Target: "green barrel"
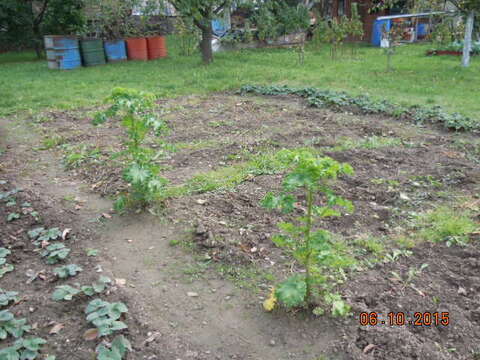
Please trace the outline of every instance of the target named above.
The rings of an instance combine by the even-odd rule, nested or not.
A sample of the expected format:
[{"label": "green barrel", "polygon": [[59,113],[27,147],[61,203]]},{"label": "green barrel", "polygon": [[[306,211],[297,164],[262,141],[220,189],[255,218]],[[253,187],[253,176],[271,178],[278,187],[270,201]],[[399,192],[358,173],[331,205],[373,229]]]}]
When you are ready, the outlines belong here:
[{"label": "green barrel", "polygon": [[103,43],[103,40],[99,39],[89,39],[85,40],[81,40],[81,48],[82,58],[84,66],[89,66],[102,65],[106,64],[106,60]]}]

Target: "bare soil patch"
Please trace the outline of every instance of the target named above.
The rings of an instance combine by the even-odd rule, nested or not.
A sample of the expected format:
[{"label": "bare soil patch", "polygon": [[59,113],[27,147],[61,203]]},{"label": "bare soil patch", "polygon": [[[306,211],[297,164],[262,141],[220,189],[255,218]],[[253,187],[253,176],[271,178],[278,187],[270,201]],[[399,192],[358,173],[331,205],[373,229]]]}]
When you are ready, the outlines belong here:
[{"label": "bare soil patch", "polygon": [[[353,306],[354,317],[344,320],[299,313],[263,313],[260,303],[276,277],[280,279],[295,269],[291,260],[270,241],[271,236],[278,232],[276,224],[290,217],[263,209],[259,204],[267,192],[280,189],[282,172],[250,175],[235,188],[187,194],[169,199],[161,218],[148,215],[115,216],[101,226],[94,225],[85,243],[98,242],[109,251],[98,260],[104,267],[136,287],[115,290],[110,296],[126,299],[133,307],[131,333],[136,344],[150,332],[161,332],[158,344],[172,350],[157,358],[240,359],[315,359],[322,355],[332,359],[473,359],[480,328],[478,323],[479,293],[476,259],[480,251],[476,244],[465,247],[423,244],[412,249],[414,255],[389,263],[379,262],[370,269],[352,269],[347,275],[349,279],[339,290]],[[409,231],[407,221],[415,215],[439,205],[478,196],[480,177],[476,148],[479,143],[472,136],[419,127],[383,117],[355,115],[308,108],[298,99],[275,99],[218,94],[210,97],[187,97],[159,102],[173,132],[165,140],[176,148],[158,162],[165,167],[164,175],[177,187],[186,184],[197,175],[244,163],[253,157],[287,148],[308,147],[340,161],[351,163],[356,175],[341,178],[334,188],[338,194],[354,203],[356,212],[318,224],[338,235],[355,251],[359,250],[355,240],[364,237],[375,237],[382,240],[386,253],[399,246],[394,239]],[[110,203],[97,197],[114,195],[125,187],[121,174],[121,159],[109,160],[112,154],[122,149],[123,130],[115,122],[96,128],[91,125],[93,110],[48,113],[33,127],[48,138],[58,136],[63,144],[48,151],[34,151],[31,144],[11,138],[3,169],[7,177],[24,185],[29,192],[37,189],[38,202],[49,201],[66,214],[52,215],[52,219],[75,229],[81,241],[84,226],[108,208]],[[385,317],[388,312],[449,312],[451,323],[447,326],[359,326],[359,313],[377,312]],[[99,151],[65,170],[60,163],[75,150],[67,147],[82,146]],[[415,289],[392,280],[392,272],[403,274],[425,263],[430,266],[413,281]],[[77,211],[78,202],[61,200],[74,193],[94,204]],[[81,319],[67,308],[65,315],[72,316],[72,338]],[[134,358],[148,357],[156,348],[146,350],[138,346]],[[376,257],[364,249],[354,255],[361,261]],[[92,269],[91,259],[82,257],[78,240],[79,262]],[[53,284],[36,281],[44,286],[34,290],[44,293],[51,291]],[[169,245],[179,243],[194,249],[194,253]],[[148,143],[154,149],[163,150],[153,136]],[[188,297],[187,292],[196,292],[198,297]],[[304,211],[299,206],[297,216]]]}]

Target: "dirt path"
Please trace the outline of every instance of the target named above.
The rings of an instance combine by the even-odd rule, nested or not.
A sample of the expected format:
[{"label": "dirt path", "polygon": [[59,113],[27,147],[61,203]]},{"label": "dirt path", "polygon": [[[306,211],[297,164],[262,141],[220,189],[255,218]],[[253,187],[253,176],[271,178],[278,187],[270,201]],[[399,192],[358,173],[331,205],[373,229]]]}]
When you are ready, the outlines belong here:
[{"label": "dirt path", "polygon": [[[280,314],[276,315],[266,314],[261,307],[262,299],[221,278],[217,272],[207,269],[195,273],[195,258],[187,252],[169,245],[169,240],[179,240],[185,237],[185,229],[149,214],[120,217],[101,222],[102,213],[109,213],[111,202],[91,192],[84,185],[65,173],[59,161],[47,151],[32,152],[32,148],[40,146],[40,139],[31,128],[20,122],[13,122],[3,119],[0,124],[3,133],[1,141],[7,148],[6,160],[2,165],[3,171],[9,174],[22,174],[16,177],[18,187],[32,189],[53,208],[57,208],[67,216],[76,218],[78,226],[98,236],[98,243],[84,243],[85,248],[89,247],[101,250],[100,264],[117,278],[125,278],[130,285],[125,290],[129,299],[142,317],[140,322],[179,351],[172,359],[244,359],[267,360],[295,359],[309,360],[327,350],[331,342],[339,339],[340,331],[334,322],[316,319],[306,319],[302,316]],[[157,359],[165,359],[159,353]],[[184,270],[190,268],[187,275]]]}]

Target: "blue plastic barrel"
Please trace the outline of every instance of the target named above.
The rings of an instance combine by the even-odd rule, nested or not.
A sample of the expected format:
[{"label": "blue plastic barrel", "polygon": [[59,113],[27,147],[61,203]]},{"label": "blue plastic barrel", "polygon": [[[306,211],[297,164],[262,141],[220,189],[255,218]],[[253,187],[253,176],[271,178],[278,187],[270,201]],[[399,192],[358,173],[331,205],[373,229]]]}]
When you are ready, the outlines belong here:
[{"label": "blue plastic barrel", "polygon": [[425,24],[421,23],[417,25],[417,36],[421,38],[425,37],[428,33],[428,24]]},{"label": "blue plastic barrel", "polygon": [[386,30],[389,31],[391,27],[391,20],[387,19],[388,20],[376,20],[373,25],[372,37],[371,41],[374,46],[380,46],[381,44],[382,34],[384,26],[386,26]]},{"label": "blue plastic barrel", "polygon": [[123,40],[112,40],[108,41],[105,41],[104,44],[105,51],[107,58],[108,62],[114,62],[123,61],[127,60],[127,55],[125,41]]},{"label": "blue plastic barrel", "polygon": [[48,35],[44,37],[44,41],[46,50],[48,65],[49,69],[58,69],[69,70],[77,68],[81,66],[81,61],[78,38],[74,36]]}]

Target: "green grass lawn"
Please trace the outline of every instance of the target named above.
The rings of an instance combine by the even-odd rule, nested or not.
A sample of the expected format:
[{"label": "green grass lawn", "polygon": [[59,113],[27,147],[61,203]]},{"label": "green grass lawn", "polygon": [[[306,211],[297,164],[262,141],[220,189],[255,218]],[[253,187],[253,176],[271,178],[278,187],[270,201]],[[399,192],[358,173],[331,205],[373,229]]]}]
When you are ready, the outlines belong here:
[{"label": "green grass lawn", "polygon": [[480,87],[480,61],[474,58],[471,68],[461,69],[459,57],[428,57],[424,54],[429,45],[411,45],[399,47],[393,62],[396,70],[391,73],[385,73],[386,59],[381,49],[366,46],[361,48],[357,60],[352,60],[348,54],[335,62],[330,59],[327,47],[318,52],[307,51],[304,66],[298,66],[296,53],[290,49],[263,49],[216,53],[215,63],[207,67],[201,65],[199,56],[186,57],[178,56],[174,37],[169,37],[170,58],[148,62],[130,62],[66,71],[48,70],[46,61],[34,61],[34,53],[0,54],[0,116],[23,112],[36,112],[46,109],[67,109],[99,103],[115,87],[130,87],[153,92],[162,98],[187,94],[204,94],[209,92],[236,89],[245,84],[288,84],[294,86],[312,86],[324,89],[344,90],[354,94],[364,94],[405,104],[440,105],[451,111],[457,111],[475,118],[480,111],[479,91]]}]

